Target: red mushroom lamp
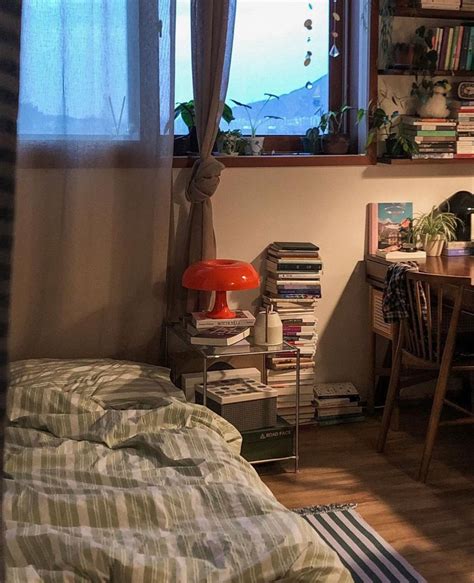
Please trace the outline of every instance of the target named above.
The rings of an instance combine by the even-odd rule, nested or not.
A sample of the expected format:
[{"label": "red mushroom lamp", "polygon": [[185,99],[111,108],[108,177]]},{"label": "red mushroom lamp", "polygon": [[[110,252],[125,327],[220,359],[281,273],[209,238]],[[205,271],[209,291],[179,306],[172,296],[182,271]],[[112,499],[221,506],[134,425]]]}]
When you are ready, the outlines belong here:
[{"label": "red mushroom lamp", "polygon": [[227,304],[227,291],[231,291],[257,288],[260,284],[260,280],[259,276],[252,265],[242,261],[223,259],[201,261],[193,264],[187,268],[183,275],[182,283],[184,287],[191,289],[203,291],[215,291],[215,301],[214,306],[210,312],[206,312],[208,317],[218,319],[223,319],[234,318],[236,314],[230,310]]}]

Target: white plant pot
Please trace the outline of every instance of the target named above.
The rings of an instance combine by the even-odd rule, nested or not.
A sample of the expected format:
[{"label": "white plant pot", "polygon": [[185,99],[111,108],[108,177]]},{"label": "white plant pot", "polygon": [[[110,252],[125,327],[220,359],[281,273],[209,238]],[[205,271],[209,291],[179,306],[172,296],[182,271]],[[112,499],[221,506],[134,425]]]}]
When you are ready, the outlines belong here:
[{"label": "white plant pot", "polygon": [[424,240],[424,249],[426,252],[427,256],[431,256],[433,257],[441,255],[445,243],[445,239],[439,236],[433,237],[426,236]]},{"label": "white plant pot", "polygon": [[264,143],[265,137],[252,137],[254,136],[246,138],[246,155],[257,156],[262,154]]}]

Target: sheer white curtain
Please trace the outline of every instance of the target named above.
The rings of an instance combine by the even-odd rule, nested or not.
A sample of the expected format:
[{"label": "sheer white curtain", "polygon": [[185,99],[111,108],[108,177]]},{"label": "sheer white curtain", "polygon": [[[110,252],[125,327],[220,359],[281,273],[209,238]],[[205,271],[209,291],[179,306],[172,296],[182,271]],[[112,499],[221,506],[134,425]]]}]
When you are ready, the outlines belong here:
[{"label": "sheer white curtain", "polygon": [[172,173],[174,86],[174,38],[175,0],[23,0],[19,128],[20,160],[14,265],[11,348],[14,358],[107,356],[157,362],[162,320],[166,309],[165,293]]}]

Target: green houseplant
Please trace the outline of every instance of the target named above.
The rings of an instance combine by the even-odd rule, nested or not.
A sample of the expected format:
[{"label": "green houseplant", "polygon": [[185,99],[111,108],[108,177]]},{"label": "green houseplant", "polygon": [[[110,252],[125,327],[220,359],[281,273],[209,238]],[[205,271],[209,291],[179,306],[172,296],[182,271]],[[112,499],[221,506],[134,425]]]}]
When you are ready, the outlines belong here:
[{"label": "green houseplant", "polygon": [[417,144],[409,137],[404,135],[401,130],[400,121],[400,115],[397,110],[389,114],[379,105],[371,108],[370,103],[367,114],[369,121],[369,129],[366,144],[366,150],[375,141],[379,133],[384,137],[385,151],[385,156],[392,158],[406,158],[418,152]]},{"label": "green houseplant", "polygon": [[217,137],[216,143],[218,152],[221,154],[229,156],[237,156],[245,152],[245,139],[240,130],[236,129],[235,130],[219,131]]},{"label": "green houseplant", "polygon": [[[180,136],[175,139],[175,155],[183,155],[188,151],[195,153],[199,151],[196,129],[196,122],[195,105],[194,100],[190,100],[190,101],[177,103],[174,112],[174,119],[176,120],[180,117],[188,129],[188,136]],[[224,103],[222,118],[229,124],[234,118],[232,110],[230,106]]]},{"label": "green houseplant", "polygon": [[417,241],[421,242],[428,256],[440,256],[445,243],[456,239],[456,228],[461,221],[452,212],[440,212],[434,205],[428,213],[418,215],[413,221],[413,229],[414,235]]},{"label": "green houseplant", "polygon": [[244,108],[249,122],[251,133],[250,137],[245,138],[247,143],[246,153],[250,155],[261,155],[264,143],[264,137],[258,137],[257,134],[258,129],[264,121],[266,119],[283,119],[282,117],[270,115],[262,115],[269,102],[273,99],[279,99],[279,96],[268,93],[264,93],[266,98],[263,102],[260,108],[255,115],[251,113],[253,109],[251,105],[243,103],[233,99],[230,100],[236,105]]},{"label": "green houseplant", "polygon": [[347,105],[343,105],[338,110],[331,110],[322,114],[318,127],[323,135],[321,139],[322,150],[324,154],[341,155],[348,153],[350,142],[349,135],[343,131],[346,113],[350,111],[351,107]]}]

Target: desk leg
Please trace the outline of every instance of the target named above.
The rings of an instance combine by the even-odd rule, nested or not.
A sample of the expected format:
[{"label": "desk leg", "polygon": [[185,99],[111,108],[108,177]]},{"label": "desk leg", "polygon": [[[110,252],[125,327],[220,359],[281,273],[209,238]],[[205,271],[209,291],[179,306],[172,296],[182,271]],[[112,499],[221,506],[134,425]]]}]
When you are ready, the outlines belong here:
[{"label": "desk leg", "polygon": [[373,415],[375,408],[376,375],[376,357],[377,359],[376,350],[377,346],[376,341],[376,335],[371,329],[369,339],[369,347],[370,367],[369,384],[369,388],[367,398],[367,411],[369,415]]}]

